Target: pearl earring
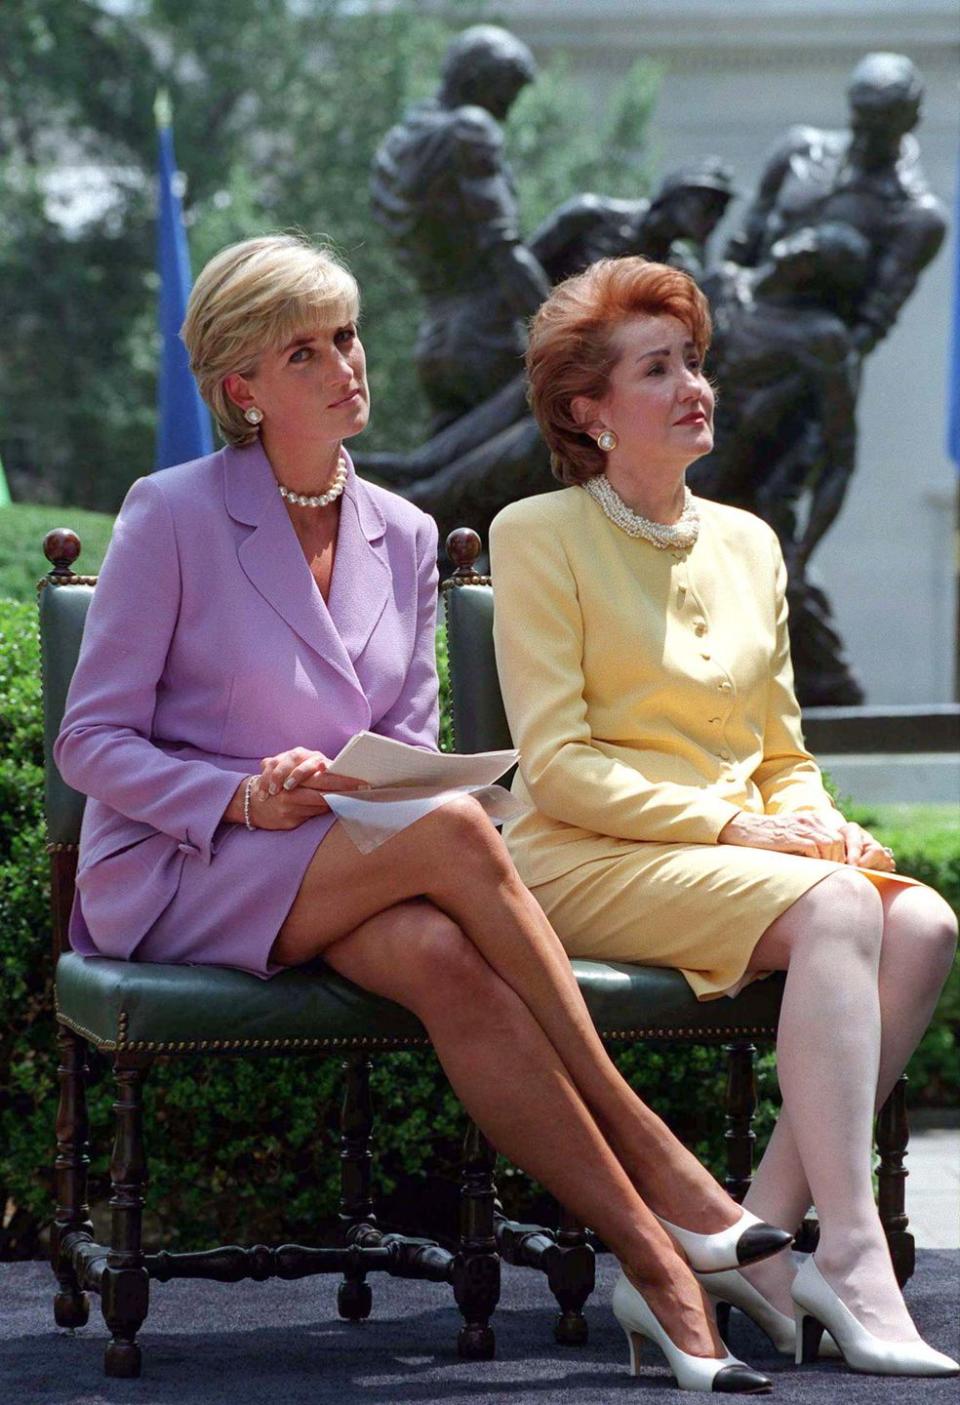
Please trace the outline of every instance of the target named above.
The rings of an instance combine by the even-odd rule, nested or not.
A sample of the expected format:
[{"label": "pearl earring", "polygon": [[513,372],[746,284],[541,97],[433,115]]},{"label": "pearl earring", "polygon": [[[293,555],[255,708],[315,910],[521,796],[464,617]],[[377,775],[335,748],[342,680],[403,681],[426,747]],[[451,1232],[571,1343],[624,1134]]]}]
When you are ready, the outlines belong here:
[{"label": "pearl earring", "polygon": [[251,426],[259,426],[264,417],[262,412],[257,406],[250,406],[244,412],[244,418]]},{"label": "pearl earring", "polygon": [[600,433],[596,441],[599,448],[605,452],[612,452],[617,446],[619,441],[617,435],[611,429],[606,429]]}]

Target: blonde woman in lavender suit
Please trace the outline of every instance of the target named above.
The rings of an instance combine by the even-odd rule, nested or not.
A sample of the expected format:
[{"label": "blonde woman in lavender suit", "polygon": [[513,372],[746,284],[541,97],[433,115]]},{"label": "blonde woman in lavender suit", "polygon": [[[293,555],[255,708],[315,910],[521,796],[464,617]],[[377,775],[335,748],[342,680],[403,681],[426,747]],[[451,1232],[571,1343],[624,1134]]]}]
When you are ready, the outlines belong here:
[{"label": "blonde woman in lavender suit", "polygon": [[292,236],[269,236],[226,248],[199,274],[183,328],[195,375],[228,444],[220,452],[135,482],[123,505],[90,611],[55,756],[66,782],[87,794],[71,940],[79,952],[142,961],[221,964],[264,977],[319,956],[354,983],[409,1007],[420,1017],[464,1106],[501,1152],[536,1177],[616,1250],[630,1291],[650,1305],[631,1331],[662,1340],[679,1383],[695,1390],[764,1391],[768,1380],[725,1352],[693,1268],[720,1272],[779,1250],[791,1237],[741,1210],[619,1077],[598,1039],[560,943],[479,804],[464,795],[432,811],[364,855],[331,814],[326,796],[357,783],[327,774],[328,759],[362,729],[435,751],[438,689],[434,660],[437,540],[434,522],[404,500],[357,479],[343,443],[365,428],[369,398],[355,281],[330,253]]},{"label": "blonde woman in lavender suit", "polygon": [[952,1375],[957,1363],[921,1342],[901,1297],[871,1192],[873,1110],[889,1093],[929,1020],[955,952],[957,923],[947,904],[928,887],[893,875],[893,855],[836,809],[803,742],[790,664],[783,562],[774,532],[750,513],[691,497],[684,471],[712,447],[713,390],[703,371],[711,324],[704,297],[686,274],[636,257],[602,261],[557,287],[535,317],[527,355],[532,406],[565,490],[512,504],[494,521],[491,537],[497,655],[506,710],[521,760],[515,789],[528,808],[503,831],[515,862],[571,955],[679,967],[701,1000],[730,995],[766,971],[787,970],[776,1050],[784,1110],[745,1203],[765,1219],[794,1231],[813,1200],[819,1213],[820,1247],[798,1270],[786,1251],[754,1268],[703,1277],[707,1291],[753,1315],[779,1348],[810,1359],[825,1327],[855,1370],[902,1375]]}]

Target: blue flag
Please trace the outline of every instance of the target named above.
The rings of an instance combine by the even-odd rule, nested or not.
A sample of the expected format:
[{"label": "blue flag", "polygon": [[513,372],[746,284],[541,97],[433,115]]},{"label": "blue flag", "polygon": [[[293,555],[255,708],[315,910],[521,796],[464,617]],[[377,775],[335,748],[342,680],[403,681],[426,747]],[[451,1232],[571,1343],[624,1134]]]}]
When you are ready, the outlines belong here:
[{"label": "blue flag", "polygon": [[178,188],[169,103],[162,94],[157,101],[159,200],[158,216],[157,261],[160,284],[158,323],[162,342],[158,389],[158,412],[155,469],[161,469],[211,453],[213,448],[210,418],[189,367],[188,355],[179,335],[192,282],[187,243]]},{"label": "blue flag", "polygon": [[960,163],[958,163],[956,202],[956,213],[953,232],[954,247],[952,322],[952,343],[950,356],[948,398],[948,430],[947,449],[960,471]]}]

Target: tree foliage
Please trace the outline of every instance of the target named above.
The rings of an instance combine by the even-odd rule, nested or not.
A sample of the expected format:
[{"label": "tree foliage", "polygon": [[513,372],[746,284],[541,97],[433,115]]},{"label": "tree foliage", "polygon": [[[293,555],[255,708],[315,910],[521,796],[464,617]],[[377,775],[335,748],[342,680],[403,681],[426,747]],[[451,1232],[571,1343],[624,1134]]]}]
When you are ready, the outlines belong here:
[{"label": "tree foliage", "polygon": [[[298,228],[331,237],[360,278],[374,403],[369,447],[406,447],[421,438],[426,417],[409,358],[417,317],[416,295],[370,216],[367,189],[370,160],[379,139],[408,104],[434,88],[443,49],[454,30],[483,16],[484,4],[452,0],[441,19],[411,2],[363,7],[337,0],[7,0],[0,8],[0,270],[0,447],[17,496],[114,510],[128,484],[152,463],[156,364],[154,226],[155,94],[165,87],[172,97],[178,162],[187,179],[184,200],[195,270],[222,244],[270,229]],[[607,121],[598,125],[563,69],[549,70],[521,100],[507,130],[528,230],[555,204],[581,188],[635,195],[645,182],[643,142],[656,79],[645,65],[611,98]]]}]

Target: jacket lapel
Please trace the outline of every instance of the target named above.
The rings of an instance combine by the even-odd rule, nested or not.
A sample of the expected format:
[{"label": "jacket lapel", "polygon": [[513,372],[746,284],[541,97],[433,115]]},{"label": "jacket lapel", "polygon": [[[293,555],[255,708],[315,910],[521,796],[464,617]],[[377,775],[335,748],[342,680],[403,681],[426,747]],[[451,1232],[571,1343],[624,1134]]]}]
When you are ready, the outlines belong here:
[{"label": "jacket lapel", "polygon": [[351,463],[343,497],[334,564],[328,603],[329,615],[350,658],[354,662],[359,658],[384,610],[391,592],[391,576],[385,545],[386,520],[364,483],[356,475]]},{"label": "jacket lapel", "polygon": [[[305,643],[355,689],[363,692],[345,644],[316,586],[278,490],[272,470],[259,442],[242,449],[226,448],[224,452],[226,508],[235,519],[255,528],[238,546],[238,561],[249,581]],[[341,510],[341,531],[345,513]]]}]

